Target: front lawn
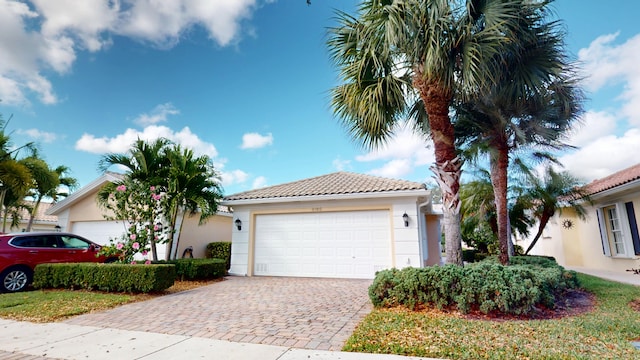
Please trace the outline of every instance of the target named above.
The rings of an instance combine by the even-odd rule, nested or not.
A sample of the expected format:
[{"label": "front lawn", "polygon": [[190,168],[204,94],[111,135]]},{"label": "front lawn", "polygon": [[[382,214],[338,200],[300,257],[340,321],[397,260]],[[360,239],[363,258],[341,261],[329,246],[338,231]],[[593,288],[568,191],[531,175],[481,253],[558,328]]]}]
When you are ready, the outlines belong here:
[{"label": "front lawn", "polygon": [[640,338],[640,314],[629,306],[630,301],[640,298],[640,288],[579,274],[579,279],[583,288],[597,296],[594,310],[581,315],[552,320],[504,321],[470,320],[457,313],[453,314],[435,310],[426,310],[414,312],[402,308],[376,309],[363,320],[344,347],[345,351],[395,354],[454,359],[478,359],[482,358],[499,359],[538,359],[542,358],[565,359],[585,358],[594,359],[629,359],[640,358],[640,353],[629,342]]},{"label": "front lawn", "polygon": [[172,287],[162,293],[154,294],[128,294],[95,292],[80,290],[73,291],[69,290],[37,290],[24,292],[0,294],[0,318],[22,321],[39,322],[50,322],[63,320],[70,317],[95,311],[107,310],[128,303],[147,300],[153,297],[179,292],[214,283],[221,280],[186,281],[176,281]]}]

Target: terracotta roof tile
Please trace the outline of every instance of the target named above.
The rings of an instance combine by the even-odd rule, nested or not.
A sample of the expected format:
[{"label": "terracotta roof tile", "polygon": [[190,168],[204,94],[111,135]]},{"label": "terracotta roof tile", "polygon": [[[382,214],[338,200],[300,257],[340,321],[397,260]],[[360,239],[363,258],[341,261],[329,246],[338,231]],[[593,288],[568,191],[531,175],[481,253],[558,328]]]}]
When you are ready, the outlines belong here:
[{"label": "terracotta roof tile", "polygon": [[[58,221],[58,217],[53,215],[47,215],[45,212],[54,204],[46,202],[41,202],[38,207],[34,221],[46,222],[50,222],[54,223]],[[30,213],[24,209],[20,211],[20,218],[24,221],[28,221],[30,217]],[[31,201],[25,201],[26,205],[33,206],[35,203]]]},{"label": "terracotta roof tile", "polygon": [[630,182],[635,180],[640,179],[640,163],[635,165],[617,172],[601,179],[597,179],[588,184],[584,187],[589,195],[595,194]]},{"label": "terracotta roof tile", "polygon": [[276,198],[311,196],[386,192],[390,191],[413,190],[425,189],[424,184],[420,183],[386,178],[368,175],[345,172],[337,172],[329,174],[288,183],[263,188],[230,195],[224,198],[224,201]]}]

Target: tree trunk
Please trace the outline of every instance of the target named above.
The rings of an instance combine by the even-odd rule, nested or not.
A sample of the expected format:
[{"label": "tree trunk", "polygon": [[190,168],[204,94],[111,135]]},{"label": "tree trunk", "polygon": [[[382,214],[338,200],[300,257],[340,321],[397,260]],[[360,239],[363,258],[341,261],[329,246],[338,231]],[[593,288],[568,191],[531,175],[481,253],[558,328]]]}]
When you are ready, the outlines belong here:
[{"label": "tree trunk", "polygon": [[543,215],[541,219],[540,218],[540,222],[537,233],[529,246],[525,252],[525,255],[528,255],[529,253],[535,245],[541,236],[543,232],[543,231],[547,224],[550,218],[550,216]]},{"label": "tree trunk", "polygon": [[32,210],[30,214],[30,217],[25,231],[30,233],[34,219],[37,213],[38,208],[40,204],[42,197],[39,196],[36,201]]},{"label": "tree trunk", "polygon": [[500,144],[494,143],[493,147],[497,152],[490,157],[491,179],[493,186],[496,209],[498,228],[499,258],[500,263],[507,266],[509,262],[509,245],[508,222],[507,193],[507,183],[508,153],[508,147],[504,144]]},{"label": "tree trunk", "polygon": [[443,199],[444,227],[446,263],[463,266],[460,223],[460,208],[461,204],[459,196],[461,169],[463,161],[458,157],[455,147],[455,138],[454,129],[449,116],[449,109],[453,96],[451,91],[436,81],[425,79],[421,72],[418,68],[413,80],[415,88],[420,92],[429,120],[430,134],[434,144],[435,165],[431,167],[436,176],[436,180],[441,188]]},{"label": "tree trunk", "polygon": [[185,211],[180,211],[176,219],[176,229],[172,236],[172,242],[170,258],[173,259],[177,259],[179,244],[180,236],[182,229],[185,215]]}]

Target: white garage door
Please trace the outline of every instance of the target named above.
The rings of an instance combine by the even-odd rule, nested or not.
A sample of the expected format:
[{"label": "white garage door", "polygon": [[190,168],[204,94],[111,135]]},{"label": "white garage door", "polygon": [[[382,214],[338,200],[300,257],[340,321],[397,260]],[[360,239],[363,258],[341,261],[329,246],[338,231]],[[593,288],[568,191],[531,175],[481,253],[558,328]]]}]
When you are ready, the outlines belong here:
[{"label": "white garage door", "polygon": [[[109,239],[118,239],[127,231],[122,221],[108,221],[92,221],[74,222],[70,231],[75,234],[82,236],[101,245],[109,244]],[[166,251],[166,245],[157,245],[158,259],[165,259]],[[139,260],[143,257],[139,256]]]},{"label": "white garage door", "polygon": [[376,271],[391,267],[390,223],[388,210],[373,211],[331,212],[292,214],[256,215],[255,252],[254,275],[285,276],[352,278],[373,278]]}]

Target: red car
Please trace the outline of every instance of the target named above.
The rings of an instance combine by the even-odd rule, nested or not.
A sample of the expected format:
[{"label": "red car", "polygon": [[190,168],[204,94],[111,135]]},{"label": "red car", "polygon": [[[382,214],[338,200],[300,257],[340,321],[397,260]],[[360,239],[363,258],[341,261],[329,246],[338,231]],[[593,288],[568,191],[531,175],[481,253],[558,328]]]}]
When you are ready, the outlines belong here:
[{"label": "red car", "polygon": [[100,245],[74,234],[55,232],[32,232],[26,233],[0,234],[0,291],[11,292],[22,291],[32,282],[34,266],[44,263],[87,262],[111,262],[117,259],[97,255]]}]

